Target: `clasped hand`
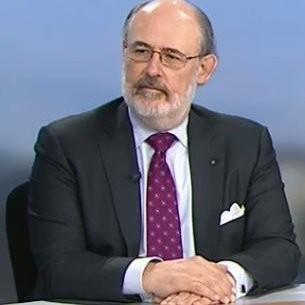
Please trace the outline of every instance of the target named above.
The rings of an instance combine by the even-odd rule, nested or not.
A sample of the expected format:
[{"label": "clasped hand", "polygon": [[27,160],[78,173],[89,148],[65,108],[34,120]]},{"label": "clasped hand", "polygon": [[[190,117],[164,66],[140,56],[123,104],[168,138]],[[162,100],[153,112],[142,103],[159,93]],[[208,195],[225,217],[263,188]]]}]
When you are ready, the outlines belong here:
[{"label": "clasped hand", "polygon": [[235,281],[227,270],[226,266],[209,261],[199,256],[196,256],[191,258],[174,260],[155,263],[149,263],[144,272],[143,277],[143,287],[146,292],[154,296],[154,302],[164,305],[200,305],[220,303],[228,304],[235,301],[235,296],[236,292],[235,285]]}]

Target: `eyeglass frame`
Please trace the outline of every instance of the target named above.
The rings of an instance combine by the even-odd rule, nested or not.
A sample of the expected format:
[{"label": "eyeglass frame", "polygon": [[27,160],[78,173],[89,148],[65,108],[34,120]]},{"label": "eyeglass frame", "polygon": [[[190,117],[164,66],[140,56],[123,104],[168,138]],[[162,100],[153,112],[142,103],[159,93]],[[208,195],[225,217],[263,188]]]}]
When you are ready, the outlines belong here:
[{"label": "eyeglass frame", "polygon": [[[135,62],[144,63],[148,63],[152,58],[155,52],[159,54],[160,61],[163,66],[176,70],[177,70],[181,69],[185,67],[189,60],[206,56],[208,54],[200,54],[193,56],[188,56],[178,50],[170,48],[154,48],[148,44],[144,42],[140,41],[137,41],[132,44],[133,47],[136,47],[136,45],[141,46],[146,48],[151,52],[149,58],[146,60],[138,60],[131,57],[127,55],[127,57]],[[165,50],[175,52],[184,58],[184,60],[180,63],[182,63],[182,67],[172,67],[164,62],[164,51],[167,51]],[[130,48],[127,42],[124,42],[123,46],[125,50]]]}]

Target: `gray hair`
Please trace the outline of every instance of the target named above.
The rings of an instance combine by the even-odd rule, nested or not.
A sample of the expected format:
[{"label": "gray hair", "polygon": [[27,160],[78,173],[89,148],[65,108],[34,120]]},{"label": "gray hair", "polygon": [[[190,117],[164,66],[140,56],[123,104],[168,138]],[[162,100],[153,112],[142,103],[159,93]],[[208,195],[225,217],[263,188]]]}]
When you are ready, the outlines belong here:
[{"label": "gray hair", "polygon": [[[206,55],[211,54],[217,55],[216,43],[213,30],[212,25],[207,15],[197,6],[193,4],[188,1],[186,1],[193,9],[197,19],[202,35],[201,50],[200,52],[202,56]],[[136,6],[130,11],[125,20],[123,27],[123,42],[127,41],[129,26],[132,19],[137,13],[139,11],[144,7],[155,0],[150,0],[142,3]]]}]

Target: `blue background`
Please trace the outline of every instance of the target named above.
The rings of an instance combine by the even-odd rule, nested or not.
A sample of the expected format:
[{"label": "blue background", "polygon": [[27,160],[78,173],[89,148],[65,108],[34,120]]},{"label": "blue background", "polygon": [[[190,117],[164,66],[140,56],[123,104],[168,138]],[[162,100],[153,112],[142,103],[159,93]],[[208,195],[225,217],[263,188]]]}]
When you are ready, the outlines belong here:
[{"label": "blue background", "polygon": [[[34,155],[32,149],[38,131],[41,126],[60,117],[90,109],[106,102],[120,95],[121,80],[121,26],[128,12],[138,1],[114,0],[0,0],[0,185],[0,205],[1,209],[0,230],[4,232],[4,209],[6,197],[11,188],[28,177]],[[220,59],[220,63],[217,72],[210,83],[198,92],[196,102],[215,110],[248,117],[268,126],[278,152],[280,162],[285,171],[284,177],[286,184],[290,185],[290,197],[298,183],[304,189],[305,179],[299,168],[305,168],[305,52],[305,0],[258,0],[252,1],[234,0],[226,1],[214,0],[200,1],[192,1],[205,10],[213,23],[216,35]],[[12,300],[16,297],[7,252],[5,234],[1,234],[0,271],[9,279],[0,281],[0,302]],[[305,205],[303,196],[299,204]]]}]

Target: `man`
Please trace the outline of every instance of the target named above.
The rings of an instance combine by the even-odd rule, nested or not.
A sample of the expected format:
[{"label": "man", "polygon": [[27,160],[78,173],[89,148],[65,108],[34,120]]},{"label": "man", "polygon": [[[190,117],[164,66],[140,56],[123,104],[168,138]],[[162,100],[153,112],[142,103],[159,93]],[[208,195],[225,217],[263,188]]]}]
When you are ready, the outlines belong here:
[{"label": "man", "polygon": [[128,16],[124,26],[123,49],[123,97],[89,112],[57,121],[42,129],[35,147],[37,153],[31,180],[29,215],[33,251],[39,271],[36,294],[43,298],[58,298],[125,301],[150,300],[164,304],[193,304],[228,303],[249,292],[259,292],[287,284],[295,278],[299,257],[292,224],[271,140],[266,128],[252,121],[216,113],[192,104],[197,86],[204,85],[212,75],[217,65],[213,31],[206,15],[196,7],[182,0],[153,0],[136,7]]}]

